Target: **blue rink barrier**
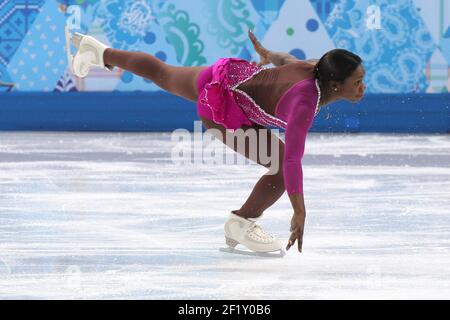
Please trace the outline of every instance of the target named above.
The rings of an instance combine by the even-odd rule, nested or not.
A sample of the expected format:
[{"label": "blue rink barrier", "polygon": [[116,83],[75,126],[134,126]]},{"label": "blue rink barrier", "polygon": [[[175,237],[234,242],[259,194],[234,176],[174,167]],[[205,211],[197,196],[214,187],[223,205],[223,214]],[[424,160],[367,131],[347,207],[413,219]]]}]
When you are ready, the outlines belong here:
[{"label": "blue rink barrier", "polygon": [[[164,92],[90,92],[76,93],[12,92],[14,93],[0,93],[0,130],[7,131],[19,130],[34,131],[171,131],[181,127],[192,131],[194,127],[193,122],[199,120],[194,103]],[[405,133],[450,133],[450,94],[368,94],[358,105],[342,101],[322,108],[311,129],[314,132],[356,132]]]}]

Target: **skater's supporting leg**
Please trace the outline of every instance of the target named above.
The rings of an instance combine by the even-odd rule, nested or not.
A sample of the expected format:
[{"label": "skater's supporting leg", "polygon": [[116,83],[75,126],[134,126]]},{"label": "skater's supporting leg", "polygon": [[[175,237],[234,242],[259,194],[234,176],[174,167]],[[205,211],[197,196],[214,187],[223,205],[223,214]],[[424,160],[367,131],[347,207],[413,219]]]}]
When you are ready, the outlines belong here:
[{"label": "skater's supporting leg", "polygon": [[[264,211],[271,206],[281,197],[285,190],[282,165],[282,161],[284,154],[284,143],[269,130],[262,127],[258,127],[258,145],[257,155],[259,155],[260,139],[266,135],[261,135],[261,130],[267,130],[267,152],[271,158],[271,162],[268,164],[262,162],[260,158],[252,159],[250,152],[250,140],[245,140],[245,153],[239,152],[244,156],[268,168],[274,167],[279,169],[273,174],[266,174],[261,177],[254,187],[250,195],[242,207],[238,210],[232,212],[246,218],[256,218],[263,214]],[[225,141],[222,138],[226,137],[226,130],[223,126],[203,117],[200,117],[205,128],[209,129],[213,128],[218,129],[222,134],[216,137],[220,139],[236,152],[241,151],[236,148],[237,144],[235,141]],[[256,127],[247,127],[241,129],[246,130],[256,129]],[[273,145],[277,146],[279,150],[273,150]],[[273,161],[277,161],[275,166]],[[276,140],[276,144],[272,143]]]},{"label": "skater's supporting leg", "polygon": [[258,217],[263,214],[264,211],[275,203],[283,194],[285,190],[284,182],[282,174],[278,174],[274,175],[263,175],[258,181],[254,187],[250,195],[242,207],[238,210],[234,210],[233,213],[243,217],[250,218],[254,218]]},{"label": "skater's supporting leg", "polygon": [[149,54],[138,52],[124,51],[109,48],[105,50],[103,58],[106,65],[115,66],[128,71],[152,81],[161,88],[169,92],[187,99],[196,102],[198,97],[197,82],[198,74],[207,67],[181,67],[169,65]]}]

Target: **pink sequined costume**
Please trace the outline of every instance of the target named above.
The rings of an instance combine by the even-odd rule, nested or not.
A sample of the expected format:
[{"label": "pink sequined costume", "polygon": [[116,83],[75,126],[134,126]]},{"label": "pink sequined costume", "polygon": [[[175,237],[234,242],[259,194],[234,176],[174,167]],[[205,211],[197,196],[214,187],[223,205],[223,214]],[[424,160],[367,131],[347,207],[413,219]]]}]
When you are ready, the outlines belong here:
[{"label": "pink sequined costume", "polygon": [[[298,64],[299,72],[289,74],[283,78],[282,74],[270,72],[256,80],[257,84],[249,87],[244,91],[241,85],[245,85],[266,69],[257,67],[245,60],[233,58],[221,58],[213,65],[202,71],[197,82],[199,97],[197,105],[197,111],[199,115],[222,125],[226,128],[232,130],[238,129],[244,125],[250,126],[254,123],[264,126],[276,127],[285,129],[285,151],[283,163],[283,175],[288,195],[299,193],[303,195],[303,176],[301,162],[304,152],[307,133],[312,124],[317,111],[320,92],[318,85],[307,66]],[[273,102],[272,112],[269,111],[270,107],[263,108],[250,96],[252,92],[262,100],[271,100],[274,96],[279,99]],[[310,75],[298,81],[293,80],[302,72]],[[286,84],[275,88],[276,81]],[[296,72],[295,68],[290,69]]]}]

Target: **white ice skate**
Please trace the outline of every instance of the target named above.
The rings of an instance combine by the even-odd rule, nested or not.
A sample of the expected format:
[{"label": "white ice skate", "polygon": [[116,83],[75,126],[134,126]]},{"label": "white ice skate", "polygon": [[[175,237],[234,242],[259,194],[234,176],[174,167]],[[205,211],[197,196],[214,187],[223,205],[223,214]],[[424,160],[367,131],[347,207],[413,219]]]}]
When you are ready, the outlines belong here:
[{"label": "white ice skate", "polygon": [[[92,66],[106,69],[111,71],[113,68],[104,64],[103,57],[104,51],[109,47],[90,36],[77,33],[71,34],[67,26],[65,27],[66,49],[67,57],[71,72],[78,77],[83,78],[87,76]],[[72,55],[71,45],[73,44],[76,49],[75,55]]]},{"label": "white ice skate", "polygon": [[[223,251],[241,254],[262,256],[269,257],[281,257],[285,255],[281,242],[271,235],[267,233],[256,223],[256,219],[245,219],[233,213],[231,213],[224,227],[226,243],[229,248],[220,250]],[[251,250],[250,252],[241,250],[234,248],[239,244],[240,244]]]}]

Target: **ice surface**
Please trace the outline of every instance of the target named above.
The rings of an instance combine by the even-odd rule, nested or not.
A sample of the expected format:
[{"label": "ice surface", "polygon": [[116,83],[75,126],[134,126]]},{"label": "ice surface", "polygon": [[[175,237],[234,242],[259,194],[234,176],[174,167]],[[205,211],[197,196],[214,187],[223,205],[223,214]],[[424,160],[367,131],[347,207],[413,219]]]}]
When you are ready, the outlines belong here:
[{"label": "ice surface", "polygon": [[[175,144],[167,133],[66,133],[4,132],[0,134],[0,299],[67,299],[377,299],[450,298],[450,135],[309,134],[303,161],[304,182],[307,219],[302,255],[293,247],[284,258],[275,259],[229,254],[218,250],[224,246],[223,225],[230,210],[239,208],[264,170],[256,165],[221,164],[212,166],[172,163],[171,153]],[[263,217],[260,224],[286,242],[289,236],[290,204],[286,194]],[[220,143],[213,143],[208,149],[224,152]]]}]

